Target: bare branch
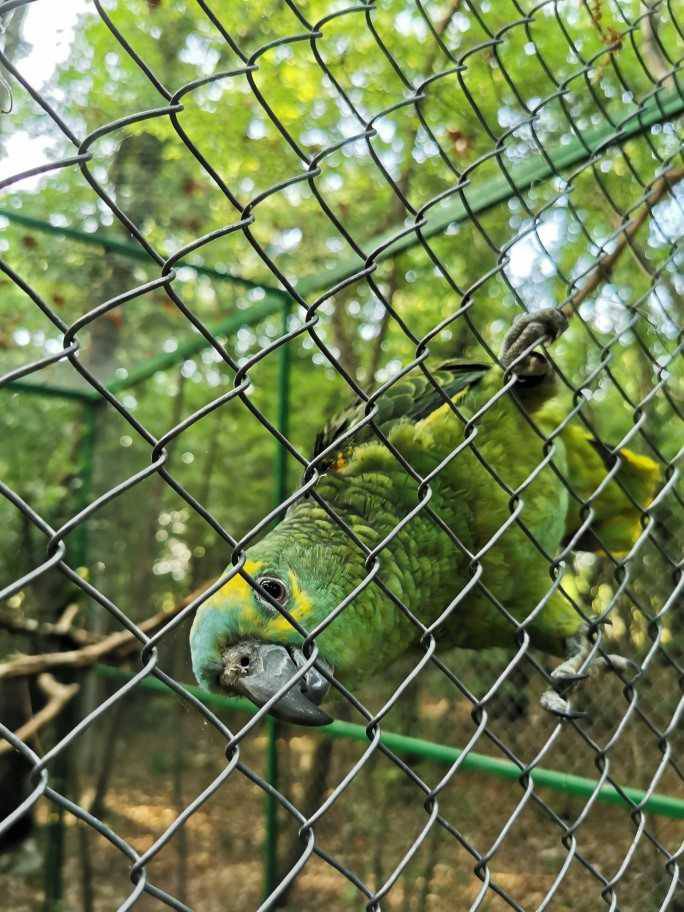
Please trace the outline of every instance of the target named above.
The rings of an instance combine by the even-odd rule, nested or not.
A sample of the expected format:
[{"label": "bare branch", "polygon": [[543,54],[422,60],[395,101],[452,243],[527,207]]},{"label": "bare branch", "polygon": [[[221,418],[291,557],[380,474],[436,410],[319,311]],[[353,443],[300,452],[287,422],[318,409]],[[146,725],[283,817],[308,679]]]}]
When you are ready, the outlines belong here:
[{"label": "bare branch", "polygon": [[[95,642],[89,643],[78,649],[31,655],[17,655],[0,665],[0,680],[15,677],[36,675],[46,671],[61,668],[86,668],[106,658],[110,661],[120,662],[141,646],[140,641],[129,631],[121,631],[106,636]],[[207,588],[208,583],[200,587],[171,609],[160,611],[138,624],[139,629],[146,634],[153,633],[175,616]]]},{"label": "bare branch", "polygon": [[393,304],[393,300],[397,290],[398,284],[398,269],[397,260],[393,258],[390,273],[388,280],[388,288],[385,294],[385,298],[388,305],[384,311],[379,326],[378,333],[374,341],[369,364],[366,373],[366,383],[369,385],[373,383],[380,364],[383,342],[387,332],[391,313],[390,308]]},{"label": "bare branch", "polygon": [[24,634],[32,636],[57,639],[70,642],[78,646],[83,646],[97,641],[101,638],[82,627],[72,627],[73,622],[79,609],[79,605],[71,604],[65,610],[58,622],[42,622],[9,612],[0,612],[0,628],[13,633]]},{"label": "bare branch", "polygon": [[[48,698],[46,705],[14,733],[16,737],[23,741],[29,741],[41,729],[60,714],[64,708],[79,690],[80,685],[76,683],[64,685],[59,682],[51,675],[47,673],[41,673],[37,680],[38,686]],[[14,748],[7,740],[0,742],[0,756]]]},{"label": "bare branch", "polygon": [[641,19],[641,29],[643,41],[642,48],[651,71],[649,75],[662,85],[674,82],[674,71],[666,57],[659,39],[656,26],[656,15],[655,5],[646,4],[649,12]]},{"label": "bare branch", "polygon": [[358,376],[358,359],[352,339],[351,322],[346,307],[346,297],[343,292],[333,300],[333,306],[331,322],[331,328],[335,345],[339,353],[339,362],[348,373],[357,380]]},{"label": "bare branch", "polygon": [[571,318],[577,311],[581,303],[591,295],[601,284],[609,279],[618,260],[646,220],[652,213],[652,207],[678,183],[684,178],[684,168],[673,168],[666,172],[655,182],[646,196],[643,204],[637,215],[623,226],[622,232],[613,250],[601,256],[585,281],[566,302],[561,309],[567,318]]}]

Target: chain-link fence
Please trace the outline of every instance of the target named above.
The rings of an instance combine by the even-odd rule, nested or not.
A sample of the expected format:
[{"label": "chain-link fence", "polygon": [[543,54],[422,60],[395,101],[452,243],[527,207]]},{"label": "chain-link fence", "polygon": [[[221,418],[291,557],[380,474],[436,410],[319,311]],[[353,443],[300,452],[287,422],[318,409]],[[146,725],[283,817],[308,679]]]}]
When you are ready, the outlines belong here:
[{"label": "chain-link fence", "polygon": [[[675,118],[684,110],[681,15],[668,2],[417,2],[193,4],[168,0],[51,5],[45,0],[4,0],[2,148],[6,158],[3,259],[3,574],[0,792],[2,851],[42,833],[40,872],[8,867],[11,908],[270,908],[660,910],[683,908],[681,714],[681,358],[682,145]],[[248,548],[306,496],[348,537],[349,561],[365,567],[331,611],[341,625],[354,601],[377,589],[413,627],[417,652],[359,682],[332,677],[331,725],[316,733],[275,722],[263,708],[189,684],[187,630],[197,608],[245,569]],[[557,379],[548,400],[563,405],[554,423],[539,421],[539,392],[521,393],[522,351],[486,399],[471,409],[441,391],[439,361],[495,362],[516,313],[561,308],[570,326],[544,357]],[[369,433],[411,482],[415,505],[370,545],[320,491],[333,454]],[[553,663],[529,638],[532,618],[559,596],[586,621],[593,656],[621,653],[635,664],[572,691],[589,718],[558,719],[538,705]],[[430,470],[412,464],[380,419],[381,408],[406,378],[427,379],[459,428],[451,452]],[[422,522],[445,537],[463,577],[450,604],[414,607],[390,579],[396,548]],[[506,516],[466,541],[444,518],[437,495],[450,465],[465,462]],[[602,477],[578,495],[559,454],[560,435],[570,426],[590,432],[606,466]],[[506,648],[449,652],[449,626],[472,604],[509,631]],[[569,499],[577,522],[559,547],[535,532],[535,480],[552,471],[555,492],[540,508],[551,517]],[[541,569],[546,588],[523,621],[510,612],[495,575],[498,554],[510,579]],[[637,519],[628,548],[612,546],[596,505],[612,483]],[[626,447],[661,467],[655,496],[639,503],[622,479]],[[334,405],[359,400],[354,418],[312,458],[311,443]],[[492,454],[484,429],[507,403],[516,417],[505,454]],[[320,660],[315,630],[279,607],[304,638],[305,670]],[[517,533],[532,551],[519,565],[505,545]],[[509,468],[523,451],[538,455],[514,483]]]}]

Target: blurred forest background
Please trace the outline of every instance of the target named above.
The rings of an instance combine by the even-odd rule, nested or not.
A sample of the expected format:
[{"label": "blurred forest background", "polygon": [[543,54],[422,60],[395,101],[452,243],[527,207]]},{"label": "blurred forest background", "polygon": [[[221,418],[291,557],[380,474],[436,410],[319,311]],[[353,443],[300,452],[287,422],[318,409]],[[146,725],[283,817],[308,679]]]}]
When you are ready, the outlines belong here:
[{"label": "blurred forest background", "polygon": [[[407,85],[425,84],[425,99],[377,118],[371,143],[361,139],[323,157],[315,188],[299,179],[256,203],[252,236],[309,304],[334,283],[341,263],[364,265],[323,205],[364,252],[414,222],[383,170],[415,209],[445,194],[429,211],[438,220],[457,199],[452,189],[465,173],[474,195],[511,170],[626,117],[655,88],[676,93],[683,34],[674,4],[600,1],[539,3],[527,21],[519,3],[503,0],[450,0],[423,5],[406,0],[381,0],[367,20],[364,10],[328,20],[315,46],[338,85],[326,76],[307,39],[273,46],[259,57],[253,82],[289,135],[309,157],[364,131],[338,91],[341,87],[366,120],[408,97]],[[388,313],[388,303],[420,339],[468,303],[467,315],[448,322],[429,340],[433,358],[488,357],[520,310],[560,304],[588,272],[661,169],[682,165],[681,131],[668,121],[599,154],[567,185],[559,174],[429,239],[430,251],[413,244],[379,263],[371,281],[357,280],[321,304],[317,332],[348,374],[370,392],[415,356],[415,344]],[[682,250],[684,181],[659,202],[552,352],[566,378],[585,393],[584,413],[607,442],[617,442],[639,421],[631,447],[670,465],[682,445]],[[222,181],[242,208],[268,189],[303,173],[300,157],[270,120],[245,74],[208,82],[183,96],[177,122],[216,173],[205,172],[164,115],[125,126],[92,142],[89,170],[108,195],[164,257],[241,217],[219,185]],[[658,529],[630,563],[630,589],[617,599],[606,634],[611,649],[640,660],[659,642],[628,722],[611,741],[630,702],[615,678],[593,693],[591,726],[566,727],[542,760],[545,767],[595,778],[607,744],[611,775],[622,784],[647,789],[658,771],[657,791],[682,798],[682,731],[663,737],[682,698],[682,601],[653,623],[673,591],[684,520],[675,484],[657,509]],[[225,765],[222,738],[181,700],[138,690],[107,712],[60,757],[55,775],[66,794],[98,815],[140,852],[144,850]],[[67,325],[114,296],[160,277],[157,262],[84,241],[65,228],[136,247],[129,234],[74,165],[12,184],[0,199],[1,256]],[[67,539],[67,561],[136,622],[173,608],[226,567],[230,546],[155,473],[96,512]],[[150,447],[112,407],[11,385],[0,393],[1,479],[56,529],[92,500],[150,464]],[[199,337],[162,286],[102,314],[78,333],[82,361],[156,437],[232,387],[234,374],[209,345],[166,367]],[[167,104],[89,3],[38,1],[6,15],[3,51],[80,138],[126,115]],[[234,775],[150,865],[150,878],[198,911],[256,908],[263,887],[263,793]],[[127,859],[97,834],[41,801],[0,857],[12,909],[114,909],[130,893]],[[237,539],[270,511],[277,493],[275,439],[240,400],[234,399],[192,426],[170,445],[169,472]],[[524,793],[522,786],[471,772],[458,772],[440,800],[461,839],[435,828],[382,905],[407,912],[469,908],[481,887],[468,846],[487,854]],[[235,318],[220,340],[241,365],[283,334],[282,285],[239,230],[189,254],[172,287],[188,309],[209,328]],[[376,753],[316,829],[317,842],[374,889],[389,876],[425,824],[424,796],[401,770]],[[101,6],[158,79],[171,89],[244,66],[202,4],[177,0],[109,0]],[[547,809],[530,801],[488,864],[493,880],[512,900],[488,892],[482,910],[537,909],[567,858],[563,825],[578,818],[585,801],[543,791]],[[110,615],[54,569],[13,596],[0,611],[0,656],[71,648],[121,629]],[[574,860],[549,906],[558,912],[603,909],[602,888],[618,873],[636,834],[628,809],[595,804],[576,832],[578,850],[600,875]],[[365,746],[281,726],[278,740],[282,791],[298,806],[312,812],[364,751]],[[496,692],[479,752],[532,761],[556,725],[537,705],[545,681],[525,663]],[[306,333],[290,342],[290,441],[305,455],[330,411],[349,399],[349,387]],[[471,705],[438,670],[427,670],[386,718],[386,728],[462,748],[477,728]],[[20,85],[8,76],[0,125],[1,176],[74,155],[74,147]],[[653,815],[615,889],[622,912],[663,910],[672,876],[663,864],[684,839],[681,821]],[[344,7],[338,2],[214,3],[215,17],[248,55],[277,39],[307,32],[297,10],[311,23]],[[7,273],[0,274],[0,373],[60,351],[63,336]],[[0,501],[0,583],[10,583],[45,560],[46,536],[6,499]],[[283,902],[291,910],[364,908],[361,892],[315,856]],[[121,683],[88,673],[56,674],[61,682],[81,684],[77,697],[34,742],[42,753]],[[566,584],[587,609],[604,610],[619,588],[613,562],[582,553],[570,569]],[[448,663],[474,695],[485,695],[511,656],[492,651],[448,656]],[[274,351],[251,368],[250,401],[273,423],[278,417],[279,354]],[[36,683],[13,677],[2,681],[2,722],[17,729],[28,698],[38,707],[45,698]],[[185,622],[160,644],[160,666],[179,680],[191,682]],[[79,393],[86,384],[65,360],[22,381]],[[363,690],[365,705],[379,708],[410,666],[396,666]],[[295,820],[281,812],[280,865],[285,872],[301,850]],[[0,755],[1,809],[9,811],[21,770],[8,752]],[[242,758],[263,773],[267,730],[261,725],[244,741]],[[427,783],[437,783],[446,767],[414,756],[406,760]],[[298,485],[302,467],[287,459],[287,490]],[[60,855],[64,860],[62,905],[53,891]],[[288,328],[300,326],[304,311],[292,306]],[[135,908],[162,909],[160,902],[145,896]],[[681,887],[666,908],[684,911]],[[221,713],[233,731],[245,715]],[[362,721],[341,704],[337,716]]]}]

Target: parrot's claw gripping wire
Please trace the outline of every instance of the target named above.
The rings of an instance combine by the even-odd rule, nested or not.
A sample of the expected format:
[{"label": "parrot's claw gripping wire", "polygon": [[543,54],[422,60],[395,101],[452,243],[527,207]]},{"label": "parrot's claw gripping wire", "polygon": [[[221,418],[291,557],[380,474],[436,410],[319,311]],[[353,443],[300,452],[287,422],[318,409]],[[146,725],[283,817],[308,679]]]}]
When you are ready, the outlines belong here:
[{"label": "parrot's claw gripping wire", "polygon": [[518,316],[505,337],[500,357],[500,361],[505,371],[514,368],[516,375],[523,381],[542,379],[550,372],[550,366],[546,358],[538,352],[529,351],[533,346],[545,342],[550,343],[556,340],[568,327],[568,321],[562,310],[555,308],[545,308],[534,312]]},{"label": "parrot's claw gripping wire", "polygon": [[544,709],[559,717],[567,719],[589,719],[589,713],[573,710],[565,696],[566,692],[572,689],[579,682],[593,676],[610,671],[618,673],[638,675],[641,671],[640,665],[632,660],[616,654],[595,656],[584,672],[577,672],[592,650],[592,642],[585,630],[579,636],[570,638],[568,645],[569,657],[551,673],[552,687],[543,693],[540,702]]},{"label": "parrot's claw gripping wire", "polygon": [[596,660],[600,670],[607,671],[618,671],[627,674],[631,672],[636,676],[642,672],[641,666],[633,660],[617,654],[610,654],[606,657],[600,657]]},{"label": "parrot's claw gripping wire", "polygon": [[[575,685],[589,677],[589,671],[578,673],[570,671],[568,667],[568,663],[576,664],[576,657],[574,656],[554,671],[551,676],[553,680],[553,687],[544,692],[540,699],[541,706],[552,714],[564,719],[589,719],[589,714],[582,711],[574,710],[568,700],[564,695],[567,691],[571,690]],[[584,658],[584,652],[580,657]]]},{"label": "parrot's claw gripping wire", "polygon": [[549,690],[544,693],[540,699],[540,704],[545,710],[562,719],[575,720],[583,719],[585,720],[589,719],[589,713],[582,711],[574,710],[566,699],[554,690]]},{"label": "parrot's claw gripping wire", "polygon": [[589,677],[589,672],[582,673],[557,675],[551,675],[554,677],[555,687],[560,690],[568,688],[578,682],[585,680]]}]

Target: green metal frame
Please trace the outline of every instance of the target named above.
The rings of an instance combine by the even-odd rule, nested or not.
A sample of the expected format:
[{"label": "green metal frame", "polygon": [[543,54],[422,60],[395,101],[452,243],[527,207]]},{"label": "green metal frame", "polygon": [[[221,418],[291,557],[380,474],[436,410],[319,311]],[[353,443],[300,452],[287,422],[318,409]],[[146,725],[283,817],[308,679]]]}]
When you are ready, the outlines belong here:
[{"label": "green metal frame", "polygon": [[[39,232],[67,238],[92,247],[150,264],[156,264],[150,255],[138,245],[111,237],[99,232],[86,232],[80,229],[58,226],[46,220],[6,208],[0,208],[0,216],[12,222]],[[281,290],[218,268],[206,266],[200,263],[191,262],[187,263],[180,260],[177,264],[218,281],[222,281],[251,289],[263,289],[271,294],[282,297],[286,294]]]},{"label": "green metal frame", "polygon": [[[660,89],[646,105],[638,106],[625,118],[619,131],[610,123],[582,133],[565,145],[558,144],[509,169],[509,176],[486,181],[486,185],[471,190],[469,181],[462,187],[468,206],[459,200],[444,206],[440,212],[427,212],[425,226],[420,230],[423,238],[428,239],[441,233],[451,226],[465,222],[559,173],[588,160],[608,147],[619,145],[646,132],[653,126],[673,119],[684,113],[684,95],[676,88],[668,90]],[[68,237],[73,240],[152,264],[152,257],[138,246],[97,233],[89,233],[73,228],[61,228],[47,221],[7,208],[0,208],[0,217],[35,230]],[[329,288],[358,271],[364,261],[355,256],[338,262],[335,268],[307,277],[297,284],[297,292],[303,296]],[[382,248],[376,259],[381,261],[395,256],[421,243],[413,231],[393,241],[397,229],[372,237],[363,244],[367,250]],[[288,297],[284,291],[219,269],[190,262],[182,265],[204,275],[249,288],[262,288],[271,296]]]},{"label": "green metal frame", "polygon": [[[549,147],[545,155],[535,154],[523,163],[508,168],[509,179],[503,177],[486,181],[485,185],[470,189],[469,182],[464,184],[463,192],[467,200],[467,206],[460,200],[444,206],[440,212],[428,212],[421,234],[427,240],[443,232],[448,228],[471,220],[474,215],[479,215],[519,194],[576,165],[589,160],[605,148],[621,144],[646,132],[651,126],[668,121],[684,114],[684,96],[676,90],[660,91],[651,103],[635,110],[618,133],[610,124],[586,132],[566,145]],[[359,257],[340,261],[335,269],[306,279],[296,285],[297,291],[303,296],[329,288],[358,271],[363,262]],[[363,244],[367,250],[382,249],[375,260],[384,261],[420,244],[415,232],[406,233],[395,241],[390,240],[398,233],[396,229],[371,238]]]},{"label": "green metal frame", "polygon": [[[574,165],[587,161],[608,146],[620,144],[647,131],[650,127],[684,113],[684,99],[676,89],[672,91],[660,90],[648,104],[634,110],[618,132],[608,124],[510,169],[509,179],[502,177],[472,190],[466,182],[461,191],[467,198],[467,207],[461,199],[444,206],[439,213],[428,212],[421,234],[426,240],[443,232],[447,227],[462,223]],[[585,799],[631,807],[638,806],[653,813],[676,819],[684,819],[684,800],[631,788],[617,789],[594,780],[536,767],[528,773],[535,785]],[[285,291],[196,262],[182,264],[200,274],[241,287],[263,289],[266,298],[249,308],[235,311],[209,329],[215,335],[226,335],[281,312],[283,334],[286,330],[293,303]],[[96,432],[95,411],[102,398],[92,388],[64,387],[19,380],[7,384],[9,391],[79,400],[86,407],[81,461],[84,479],[91,478]],[[69,239],[152,264],[152,258],[135,244],[54,224],[4,207],[0,216],[16,224]],[[111,378],[105,387],[115,393],[136,385],[208,347],[206,339],[197,333],[183,341],[174,352],[161,354],[144,362],[124,378]],[[460,749],[384,731],[380,741],[399,754],[410,754],[450,765],[463,756]],[[278,805],[273,795],[265,798],[266,830],[264,865],[265,894],[269,894],[277,883]],[[339,261],[335,268],[301,280],[296,289],[303,297],[327,289],[358,271],[363,262],[358,256]],[[290,352],[287,344],[278,349],[277,427],[287,436],[289,419]],[[521,782],[525,774],[513,763],[471,752],[462,761],[462,768]],[[364,247],[379,251],[376,260],[389,259],[421,242],[414,231],[392,241],[396,231],[369,239]],[[50,877],[59,868],[48,898],[46,893],[46,911],[56,909],[62,897],[61,874],[63,833],[55,831]],[[218,709],[254,712],[254,707],[245,701],[209,694],[189,684],[185,686],[203,702]],[[267,719],[266,769],[269,782],[278,787],[277,722]],[[279,504],[287,494],[286,451],[277,443],[274,467],[274,501]],[[327,736],[368,742],[364,727],[339,721],[319,730]],[[87,540],[85,530],[74,543],[78,566],[87,564]],[[129,680],[133,673],[98,665],[97,674],[119,681]],[[172,694],[161,681],[148,677],[137,685],[142,689]],[[80,497],[87,497],[88,488],[85,483]]]}]

